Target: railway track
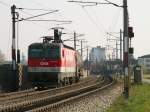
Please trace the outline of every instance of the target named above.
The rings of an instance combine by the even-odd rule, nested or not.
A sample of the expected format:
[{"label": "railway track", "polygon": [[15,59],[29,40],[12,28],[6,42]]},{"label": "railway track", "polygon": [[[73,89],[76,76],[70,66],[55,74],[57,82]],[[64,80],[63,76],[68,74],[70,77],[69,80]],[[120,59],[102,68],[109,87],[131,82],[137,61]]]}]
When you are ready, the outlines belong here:
[{"label": "railway track", "polygon": [[[69,103],[70,105],[70,103],[75,101],[76,100],[89,95],[102,90],[107,88],[113,85],[116,81],[114,80],[104,79],[106,80],[102,82],[98,84],[98,83],[94,85],[92,85],[88,87],[83,88],[74,92],[73,93],[72,95],[70,92],[69,96],[70,95],[68,98],[62,97],[62,100],[60,97],[60,100],[54,103],[44,106],[34,109],[26,111],[24,112],[53,112],[53,110],[57,110],[57,106],[58,107],[64,104]],[[84,90],[85,88],[85,92]]]},{"label": "railway track", "polygon": [[108,79],[96,78],[91,78],[91,80],[89,79],[88,78],[89,82],[87,81],[69,86],[55,89],[51,90],[39,91],[35,94],[27,96],[24,98],[20,98],[8,100],[10,102],[5,102],[3,106],[0,108],[0,112],[25,112],[23,111],[32,112],[43,112],[43,110],[49,110],[65,102],[67,102],[74,99],[75,98],[83,96],[81,95],[90,94],[87,92],[91,92],[96,90],[100,88],[105,85],[105,87],[108,83],[110,86],[110,82]]},{"label": "railway track", "polygon": [[[97,78],[95,77],[89,77],[76,84],[71,85],[59,88],[48,90],[40,91],[36,91],[26,92],[28,93],[24,92],[20,93],[19,91],[20,94],[16,93],[17,94],[8,95],[7,97],[5,96],[4,98],[0,98],[0,111],[4,109],[6,112],[8,108],[8,111],[10,108],[14,106],[15,108],[16,106],[17,105],[22,104],[26,104],[26,102],[30,102],[34,99],[42,98],[47,96],[51,96],[55,94],[62,93],[66,91],[69,91],[72,87],[72,89],[74,88],[78,88],[86,86],[87,84],[91,84],[96,82]],[[12,110],[10,111],[11,112],[12,112]]]},{"label": "railway track", "polygon": [[66,86],[58,88],[45,90],[41,91],[27,90],[29,91],[22,91],[18,92],[10,93],[3,95],[3,97],[0,97],[0,105],[2,106],[9,105],[13,103],[22,102],[20,101],[28,100],[40,97],[40,96],[44,96],[43,97],[48,95],[48,96],[59,93],[65,91],[69,90],[69,89],[77,87],[75,88],[77,88],[81,86],[85,86],[87,82],[88,83],[94,83],[96,81],[96,77],[88,77],[84,79],[78,83],[71,85]]},{"label": "railway track", "polygon": [[0,93],[0,100],[7,97],[7,98],[10,97],[19,95],[32,92],[36,90],[32,89],[28,89],[26,90],[19,91],[15,92],[5,93]]}]

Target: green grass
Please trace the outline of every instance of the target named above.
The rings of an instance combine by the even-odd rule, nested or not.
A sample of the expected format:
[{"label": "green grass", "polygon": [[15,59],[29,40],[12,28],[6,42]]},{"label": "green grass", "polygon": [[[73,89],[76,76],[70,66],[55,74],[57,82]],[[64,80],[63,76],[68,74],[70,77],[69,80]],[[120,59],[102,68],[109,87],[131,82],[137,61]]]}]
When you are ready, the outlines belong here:
[{"label": "green grass", "polygon": [[123,96],[120,96],[116,101],[107,111],[108,112],[150,112],[150,84],[147,84],[145,83],[141,85],[132,86],[130,94],[130,96],[129,100],[125,100]]}]

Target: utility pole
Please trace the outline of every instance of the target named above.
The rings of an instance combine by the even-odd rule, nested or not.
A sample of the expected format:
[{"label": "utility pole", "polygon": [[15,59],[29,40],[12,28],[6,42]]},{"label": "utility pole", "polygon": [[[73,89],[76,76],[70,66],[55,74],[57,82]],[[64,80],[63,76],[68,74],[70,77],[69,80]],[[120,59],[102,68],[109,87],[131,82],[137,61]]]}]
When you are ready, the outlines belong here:
[{"label": "utility pole", "polygon": [[83,51],[82,44],[83,46],[83,41],[81,39],[81,58],[83,58]]},{"label": "utility pole", "polygon": [[12,68],[14,73],[16,73],[17,68],[16,65],[16,34],[15,36],[16,29],[15,25],[16,21],[16,15],[15,17],[16,13],[15,11],[16,7],[14,4],[11,8],[12,20]]},{"label": "utility pole", "polygon": [[77,58],[76,45],[76,32],[74,30],[74,47],[76,54],[75,58],[76,62],[75,70],[75,74],[76,78],[78,77],[77,74],[78,74],[77,65]]},{"label": "utility pole", "polygon": [[118,43],[116,39],[116,61],[118,58]]},{"label": "utility pole", "polygon": [[[17,20],[17,64],[20,64],[20,55],[19,42],[19,31],[18,33],[19,27],[19,22]],[[19,14],[20,13],[16,12],[17,18],[16,19],[20,18],[19,17]]]},{"label": "utility pole", "polygon": [[87,77],[89,74],[88,70],[89,68],[89,56],[88,53],[89,55],[88,51],[89,53],[88,49],[88,45],[87,47]]},{"label": "utility pole", "polygon": [[[17,9],[15,5],[14,4],[11,8],[12,18],[12,66],[13,70],[17,70],[17,63],[20,63],[20,52],[18,44],[18,37],[17,40],[17,51],[16,48],[16,19],[18,19],[19,15],[17,11],[16,13],[16,9]],[[16,54],[16,50],[17,52],[17,57]]]},{"label": "utility pole", "polygon": [[123,41],[124,45],[124,94],[125,98],[128,98],[129,96],[129,43],[128,28],[128,13],[127,4],[127,0],[123,0],[123,8],[124,22],[124,34],[123,32],[124,36],[123,39],[124,37],[124,43]]},{"label": "utility pole", "polygon": [[120,28],[120,61],[122,61],[122,30]]},{"label": "utility pole", "polygon": [[113,62],[115,59],[115,48],[113,48],[112,57]]},{"label": "utility pole", "polygon": [[76,51],[76,32],[74,30],[74,48]]},{"label": "utility pole", "polygon": [[118,41],[121,41],[117,39],[118,37],[115,39],[106,39],[108,40],[112,41],[110,40],[115,41],[116,45],[116,46],[113,50],[115,57],[114,55],[114,59],[117,59],[115,60],[119,59],[118,56],[118,50],[119,52],[118,46],[118,44],[119,46]]},{"label": "utility pole", "polygon": [[[13,85],[13,90],[17,90],[19,86],[18,83],[19,80],[18,77],[19,79],[18,74],[18,70],[17,72],[18,68],[16,60],[16,19],[18,19],[18,14],[17,16],[18,13],[16,11],[16,7],[14,4],[11,8],[12,20],[12,74],[15,79],[13,83],[14,87]],[[17,52],[18,54],[18,51]]]},{"label": "utility pole", "polygon": [[122,43],[123,42],[122,33],[123,33],[121,29],[120,30],[120,75],[123,75],[123,65],[122,54],[123,52],[122,53],[123,48]]}]

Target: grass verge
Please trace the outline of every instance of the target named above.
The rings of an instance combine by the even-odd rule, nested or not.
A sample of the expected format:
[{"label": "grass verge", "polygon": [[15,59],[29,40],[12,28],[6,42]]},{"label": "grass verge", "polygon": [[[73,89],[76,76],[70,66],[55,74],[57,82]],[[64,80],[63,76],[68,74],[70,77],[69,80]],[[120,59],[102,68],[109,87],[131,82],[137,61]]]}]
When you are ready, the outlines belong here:
[{"label": "grass verge", "polygon": [[136,85],[131,87],[130,98],[127,100],[125,100],[123,96],[120,96],[114,103],[107,111],[108,112],[150,112],[150,84],[145,83],[141,85]]}]

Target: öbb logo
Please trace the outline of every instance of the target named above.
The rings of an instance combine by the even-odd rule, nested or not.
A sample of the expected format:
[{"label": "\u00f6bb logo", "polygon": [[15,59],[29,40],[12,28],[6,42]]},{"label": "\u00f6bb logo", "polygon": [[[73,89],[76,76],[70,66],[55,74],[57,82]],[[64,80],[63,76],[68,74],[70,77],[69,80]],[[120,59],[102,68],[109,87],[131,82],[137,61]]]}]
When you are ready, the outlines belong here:
[{"label": "\u00f6bb logo", "polygon": [[48,65],[48,62],[40,62],[40,65],[44,66]]}]

